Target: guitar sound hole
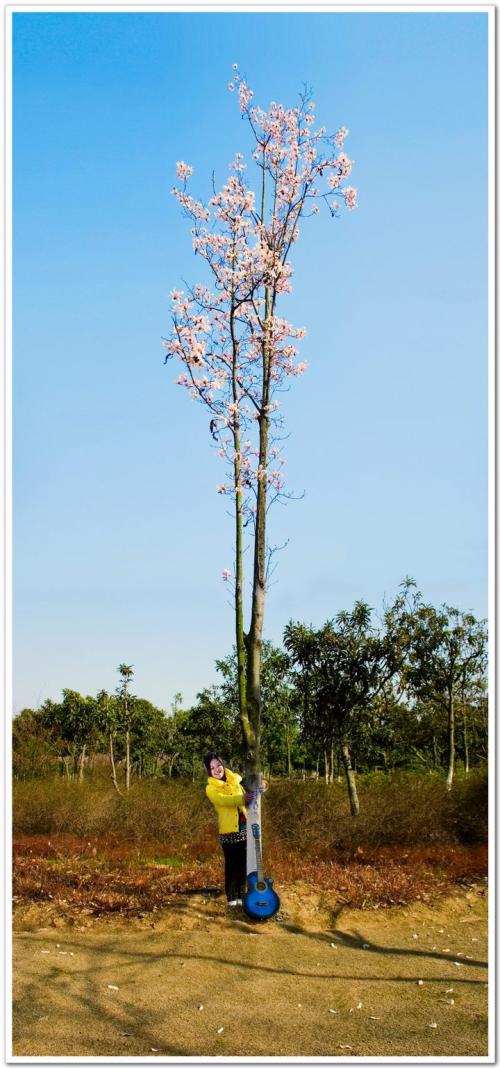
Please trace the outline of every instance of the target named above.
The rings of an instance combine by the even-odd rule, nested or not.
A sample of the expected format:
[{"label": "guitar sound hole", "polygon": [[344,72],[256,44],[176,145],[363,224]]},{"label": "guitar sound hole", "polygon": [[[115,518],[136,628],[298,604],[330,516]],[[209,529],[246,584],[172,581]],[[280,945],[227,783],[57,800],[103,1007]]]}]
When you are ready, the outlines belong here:
[{"label": "guitar sound hole", "polygon": [[264,882],[257,882],[256,887],[259,891],[264,891],[266,888],[266,883]]}]

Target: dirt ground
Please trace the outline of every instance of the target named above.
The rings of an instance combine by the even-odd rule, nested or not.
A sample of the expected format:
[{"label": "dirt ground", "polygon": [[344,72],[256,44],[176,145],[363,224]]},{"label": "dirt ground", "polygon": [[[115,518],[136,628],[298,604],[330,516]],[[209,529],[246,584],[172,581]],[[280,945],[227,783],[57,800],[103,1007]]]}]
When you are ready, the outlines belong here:
[{"label": "dirt ground", "polygon": [[487,1057],[487,949],[486,896],[481,887],[460,891],[433,907],[421,904],[388,909],[356,910],[339,908],[328,894],[295,884],[282,890],[282,910],[276,919],[261,924],[248,921],[240,910],[229,915],[222,898],[197,895],[174,896],[166,909],[134,919],[102,918],[81,914],[72,925],[45,906],[25,907],[16,911],[14,929],[14,1055],[30,1057],[240,1057],[405,1057]]}]

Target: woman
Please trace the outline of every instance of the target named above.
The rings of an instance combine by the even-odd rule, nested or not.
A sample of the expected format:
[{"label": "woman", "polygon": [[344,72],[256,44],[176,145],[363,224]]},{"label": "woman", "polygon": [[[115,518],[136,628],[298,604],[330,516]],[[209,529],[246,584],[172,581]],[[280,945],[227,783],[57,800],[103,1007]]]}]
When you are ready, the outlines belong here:
[{"label": "woman", "polygon": [[246,816],[245,801],[249,802],[254,795],[246,792],[241,783],[241,776],[226,768],[218,754],[209,751],[203,760],[208,777],[206,795],[215,807],[217,813],[219,829],[219,839],[224,853],[225,863],[225,890],[229,907],[234,907],[243,904],[243,896],[246,891]]}]

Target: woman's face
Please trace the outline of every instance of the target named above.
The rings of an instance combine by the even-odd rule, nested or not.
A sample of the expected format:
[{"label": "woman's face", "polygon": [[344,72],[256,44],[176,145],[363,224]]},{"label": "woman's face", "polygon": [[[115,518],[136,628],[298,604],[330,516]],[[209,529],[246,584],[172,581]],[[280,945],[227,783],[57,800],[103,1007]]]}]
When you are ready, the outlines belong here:
[{"label": "woman's face", "polygon": [[224,766],[219,759],[213,758],[210,762],[210,772],[211,776],[217,779],[222,779],[224,775]]}]

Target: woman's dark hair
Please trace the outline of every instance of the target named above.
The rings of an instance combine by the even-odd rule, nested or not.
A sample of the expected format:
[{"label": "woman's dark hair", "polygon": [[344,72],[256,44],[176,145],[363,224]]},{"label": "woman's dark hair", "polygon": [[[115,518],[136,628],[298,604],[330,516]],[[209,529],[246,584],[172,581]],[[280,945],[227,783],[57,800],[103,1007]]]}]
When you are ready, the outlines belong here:
[{"label": "woman's dark hair", "polygon": [[205,756],[203,761],[207,774],[210,775],[211,773],[211,764],[212,760],[216,759],[222,764],[225,770],[225,764],[221,757],[215,752],[209,751]]}]

